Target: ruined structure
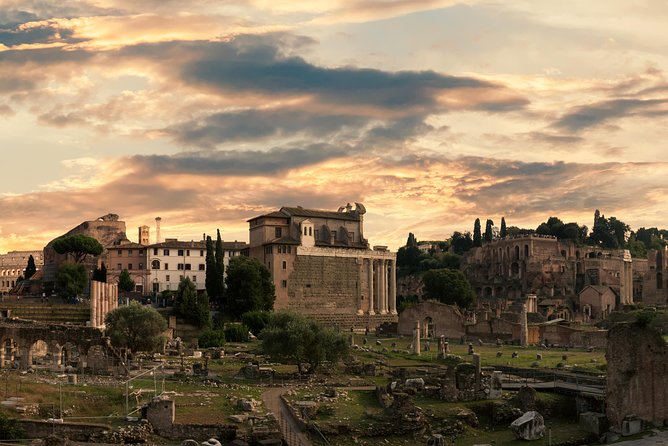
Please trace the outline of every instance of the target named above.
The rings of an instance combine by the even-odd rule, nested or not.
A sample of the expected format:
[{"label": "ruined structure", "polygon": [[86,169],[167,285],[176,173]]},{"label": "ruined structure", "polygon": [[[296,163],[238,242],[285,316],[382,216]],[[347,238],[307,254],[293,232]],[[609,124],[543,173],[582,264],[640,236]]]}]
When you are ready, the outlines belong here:
[{"label": "ruined structure", "polygon": [[351,326],[376,326],[384,322],[396,322],[396,254],[391,252],[384,246],[375,246],[372,250],[363,233],[363,216],[366,211],[362,204],[356,203],[355,209],[349,204],[336,211],[313,210],[300,207],[284,207],[277,211],[250,219],[250,242],[249,255],[266,265],[270,272],[276,287],[275,308],[288,308],[317,318],[330,325]]},{"label": "ruined structure", "polygon": [[[119,216],[115,214],[108,214],[91,221],[86,221],[59,237],[58,238],[77,234],[81,234],[92,237],[98,240],[103,247],[111,245],[117,244],[121,241],[127,241],[125,221],[119,221]],[[43,249],[44,267],[43,281],[50,282],[54,280],[59,266],[66,261],[70,260],[67,254],[58,254],[53,248],[53,244],[57,238],[56,238],[48,243]],[[97,265],[97,259],[89,259],[85,262],[87,270],[92,271]]]},{"label": "ruined structure", "polygon": [[406,336],[411,335],[414,327],[415,321],[421,321],[421,336],[424,338],[439,338],[440,336],[457,339],[466,334],[465,322],[464,317],[458,308],[454,306],[432,301],[426,301],[405,309],[399,316],[397,333]]},{"label": "ruined structure", "polygon": [[[537,294],[539,308],[555,316],[574,318],[576,313],[583,314],[578,295],[587,286],[608,287],[618,296],[613,310],[620,306],[638,301],[653,303],[666,303],[668,296],[667,286],[668,274],[666,262],[666,249],[659,252],[650,249],[647,259],[632,259],[629,252],[624,250],[606,250],[589,246],[578,246],[569,240],[559,240],[555,237],[533,234],[494,240],[470,251],[463,258],[462,267],[479,298],[480,305],[493,309],[507,310],[514,300],[528,294]],[[545,304],[541,303],[545,300],[550,300]]]},{"label": "ruined structure", "polygon": [[32,255],[38,272],[41,270],[44,264],[42,251],[12,251],[5,254],[0,254],[0,293],[6,293],[13,289],[17,284],[18,279],[23,276],[30,256]]},{"label": "ruined structure", "polygon": [[645,422],[660,426],[668,422],[668,347],[658,332],[652,329],[635,324],[619,324],[609,329],[606,356],[607,365],[606,396],[606,412],[611,426],[621,432],[624,428],[625,418],[632,415]]},{"label": "ruined structure", "polygon": [[90,320],[89,324],[91,327],[104,328],[106,315],[118,307],[118,286],[114,283],[104,283],[96,281],[91,281],[90,304]]}]

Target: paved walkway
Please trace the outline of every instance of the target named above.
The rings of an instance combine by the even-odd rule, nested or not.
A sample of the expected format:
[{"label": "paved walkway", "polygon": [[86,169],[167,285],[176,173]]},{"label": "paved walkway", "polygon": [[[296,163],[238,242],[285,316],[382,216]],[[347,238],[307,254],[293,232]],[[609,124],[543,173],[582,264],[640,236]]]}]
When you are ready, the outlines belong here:
[{"label": "paved walkway", "polygon": [[312,444],[306,435],[302,431],[292,415],[289,413],[280,397],[291,388],[279,387],[277,388],[272,388],[262,394],[262,399],[265,405],[275,416],[279,424],[283,438],[289,446],[312,446]]},{"label": "paved walkway", "polygon": [[641,439],[625,441],[614,443],[614,446],[659,446],[659,445],[663,446],[668,445],[668,431],[659,431],[658,435],[652,436],[647,436]]}]

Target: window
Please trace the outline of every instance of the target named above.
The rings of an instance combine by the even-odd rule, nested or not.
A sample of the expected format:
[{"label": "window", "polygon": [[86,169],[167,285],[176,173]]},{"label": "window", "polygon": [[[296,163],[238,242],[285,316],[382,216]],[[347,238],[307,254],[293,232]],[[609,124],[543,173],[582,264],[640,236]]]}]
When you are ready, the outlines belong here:
[{"label": "window", "polygon": [[191,270],[191,264],[185,264],[185,270]]},{"label": "window", "polygon": [[166,275],[166,281],[169,282],[170,280],[170,275]]},{"label": "window", "polygon": [[157,260],[153,260],[151,264],[151,268],[155,270],[159,270],[160,268],[160,262]]},{"label": "window", "polygon": [[154,248],[153,250],[153,254],[156,255],[158,255],[158,248]]},{"label": "window", "polygon": [[199,264],[198,266],[198,270],[201,271],[205,271],[205,264]]},{"label": "window", "polygon": [[170,250],[168,249],[164,249],[163,251],[163,255],[168,256],[170,255]]},{"label": "window", "polygon": [[177,268],[178,270],[182,270],[184,269],[184,265],[182,263],[178,263],[180,264],[177,264]]},{"label": "window", "polygon": [[275,236],[276,238],[280,238],[282,235],[282,228],[278,227],[276,227],[275,230]]},{"label": "window", "polygon": [[308,235],[311,236],[312,236],[312,227],[308,227]]},{"label": "window", "polygon": [[282,269],[285,270],[287,269],[287,263],[286,261],[282,261]]},{"label": "window", "polygon": [[139,270],[142,270],[143,268],[143,263],[139,263]]},{"label": "window", "polygon": [[332,241],[336,241],[337,237],[335,236],[337,235],[336,231],[331,231],[331,237]]},{"label": "window", "polygon": [[308,230],[307,227],[304,227],[304,235],[306,236],[308,234]]},{"label": "window", "polygon": [[182,250],[178,250],[178,256],[183,256],[184,254],[184,250],[180,249]]},{"label": "window", "polygon": [[183,275],[179,275],[179,279],[180,281],[183,280],[184,275],[183,277]]},{"label": "window", "polygon": [[128,265],[128,268],[126,269],[131,270],[133,269],[133,266],[130,262]]},{"label": "window", "polygon": [[117,249],[117,254],[118,256],[122,256],[122,251],[120,248],[118,251]]},{"label": "window", "polygon": [[119,263],[117,264],[117,268],[119,271],[122,270],[122,265],[123,264]]},{"label": "window", "polygon": [[167,270],[169,269],[169,264],[167,263],[164,264],[164,269]]},{"label": "window", "polygon": [[291,247],[289,244],[287,247],[287,253],[291,253]]},{"label": "window", "polygon": [[144,253],[144,249],[141,249],[138,251],[139,255],[143,255]]},{"label": "window", "polygon": [[190,256],[190,250],[186,250],[186,256]]},{"label": "window", "polygon": [[272,252],[272,246],[266,246],[265,249],[265,254],[271,254]]},{"label": "window", "polygon": [[197,277],[198,276],[194,275],[192,277],[193,282],[196,282],[197,281]]},{"label": "window", "polygon": [[202,250],[200,250],[200,256],[203,257],[204,255],[204,251]]},{"label": "window", "polygon": [[128,256],[132,256],[133,255],[133,251],[132,249],[128,249]]},{"label": "window", "polygon": [[287,288],[287,280],[282,280],[281,285],[282,288]]}]

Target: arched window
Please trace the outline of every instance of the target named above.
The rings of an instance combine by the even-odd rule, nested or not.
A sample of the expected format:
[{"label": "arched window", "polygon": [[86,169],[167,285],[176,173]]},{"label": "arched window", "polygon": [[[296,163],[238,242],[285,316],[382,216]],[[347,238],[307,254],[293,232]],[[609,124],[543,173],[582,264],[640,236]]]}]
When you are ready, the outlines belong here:
[{"label": "arched window", "polygon": [[518,260],[519,258],[520,249],[519,246],[515,246],[514,255],[514,260]]},{"label": "arched window", "polygon": [[160,261],[158,260],[153,260],[151,264],[151,268],[155,270],[159,270],[160,268]]}]

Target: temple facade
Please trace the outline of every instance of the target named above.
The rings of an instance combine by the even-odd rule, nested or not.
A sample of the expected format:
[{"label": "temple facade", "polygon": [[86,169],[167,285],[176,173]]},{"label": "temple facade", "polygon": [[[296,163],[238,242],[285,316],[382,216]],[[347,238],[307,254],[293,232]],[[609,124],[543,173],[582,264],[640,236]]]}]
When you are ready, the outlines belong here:
[{"label": "temple facade", "polygon": [[390,252],[385,245],[371,248],[363,233],[363,216],[366,211],[362,204],[356,203],[354,208],[349,204],[334,211],[315,210],[298,207],[283,207],[278,211],[248,219],[250,235],[249,255],[264,264],[270,271],[276,290],[275,309],[289,309],[312,316],[331,325],[375,326],[383,322],[396,322],[396,253]]}]

